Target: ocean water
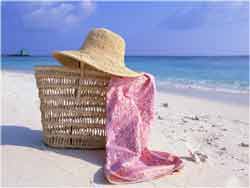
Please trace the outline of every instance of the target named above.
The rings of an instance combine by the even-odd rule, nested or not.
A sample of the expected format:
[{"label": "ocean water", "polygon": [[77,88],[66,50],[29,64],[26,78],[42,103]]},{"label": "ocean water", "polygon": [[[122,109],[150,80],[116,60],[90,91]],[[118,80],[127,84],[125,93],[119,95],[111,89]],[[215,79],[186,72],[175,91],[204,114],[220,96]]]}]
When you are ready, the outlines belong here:
[{"label": "ocean water", "polygon": [[[125,58],[127,66],[135,70],[151,73],[156,77],[157,85],[160,88],[171,85],[177,88],[194,88],[202,90],[213,90],[231,93],[249,93],[249,56],[212,57],[170,57],[156,56],[150,57],[130,56]],[[2,57],[2,69],[7,70],[33,72],[33,67],[40,65],[59,65],[59,63],[51,57]]]}]

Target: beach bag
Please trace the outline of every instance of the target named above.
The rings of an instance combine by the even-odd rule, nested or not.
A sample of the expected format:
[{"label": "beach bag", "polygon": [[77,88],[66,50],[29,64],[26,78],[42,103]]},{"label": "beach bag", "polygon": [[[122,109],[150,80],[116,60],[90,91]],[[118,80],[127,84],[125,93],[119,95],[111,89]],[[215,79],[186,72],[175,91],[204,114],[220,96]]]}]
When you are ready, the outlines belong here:
[{"label": "beach bag", "polygon": [[94,68],[93,67],[83,63],[79,63],[79,68],[75,69],[64,66],[43,66],[35,67],[35,77],[39,93],[42,128],[43,132],[43,141],[49,146],[63,148],[81,148],[96,149],[105,148],[105,134],[106,112],[106,95],[108,84],[110,79],[110,75]]}]

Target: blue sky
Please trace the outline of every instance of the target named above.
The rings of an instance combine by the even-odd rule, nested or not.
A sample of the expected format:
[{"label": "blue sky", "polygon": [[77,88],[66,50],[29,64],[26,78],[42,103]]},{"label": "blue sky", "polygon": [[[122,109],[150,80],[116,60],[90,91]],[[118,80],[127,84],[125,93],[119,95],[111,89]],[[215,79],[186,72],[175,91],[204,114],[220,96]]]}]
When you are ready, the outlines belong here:
[{"label": "blue sky", "polygon": [[81,45],[89,30],[95,27],[106,27],[120,34],[125,38],[127,45],[127,55],[244,55],[249,54],[249,2],[235,2],[143,2],[94,2],[89,0],[82,2],[6,2],[2,3],[2,49],[3,53],[14,53],[23,48],[28,49],[33,55],[46,55],[55,50],[59,50],[78,49]]}]

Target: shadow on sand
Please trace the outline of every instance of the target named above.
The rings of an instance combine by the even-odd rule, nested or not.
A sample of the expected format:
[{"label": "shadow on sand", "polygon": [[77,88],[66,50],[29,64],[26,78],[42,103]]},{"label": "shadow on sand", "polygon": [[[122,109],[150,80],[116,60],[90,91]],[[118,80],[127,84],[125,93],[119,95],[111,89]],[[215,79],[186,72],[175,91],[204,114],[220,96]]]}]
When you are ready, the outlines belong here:
[{"label": "shadow on sand", "polygon": [[[38,130],[33,130],[23,126],[11,125],[2,125],[4,126],[0,126],[1,128],[2,134],[2,138],[1,145],[11,145],[15,146],[28,147],[39,150],[46,151],[54,152],[58,154],[74,157],[87,161],[90,163],[97,165],[101,167],[102,167],[104,163],[105,155],[105,151],[103,150],[92,150],[70,149],[61,149],[53,148],[49,147],[43,143],[42,138],[42,131]],[[107,180],[104,177],[103,170],[104,169],[100,168],[95,174],[93,178],[94,183],[97,184],[108,184]]]}]

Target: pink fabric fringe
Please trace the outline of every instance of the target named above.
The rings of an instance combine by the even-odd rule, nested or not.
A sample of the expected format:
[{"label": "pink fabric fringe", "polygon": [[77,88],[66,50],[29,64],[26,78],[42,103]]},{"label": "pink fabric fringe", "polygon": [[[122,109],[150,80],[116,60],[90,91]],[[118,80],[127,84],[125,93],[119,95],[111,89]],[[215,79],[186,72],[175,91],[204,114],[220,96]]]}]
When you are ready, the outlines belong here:
[{"label": "pink fabric fringe", "polygon": [[149,180],[170,174],[182,168],[183,164],[182,160],[178,157],[165,152],[151,151],[147,148],[148,139],[150,126],[151,126],[154,114],[155,81],[153,76],[145,73],[144,75],[134,78],[127,78],[113,77],[110,82],[107,95],[107,105],[106,107],[107,113],[106,134],[107,132],[106,149],[106,161],[104,171],[107,180],[112,183],[134,183]]}]

